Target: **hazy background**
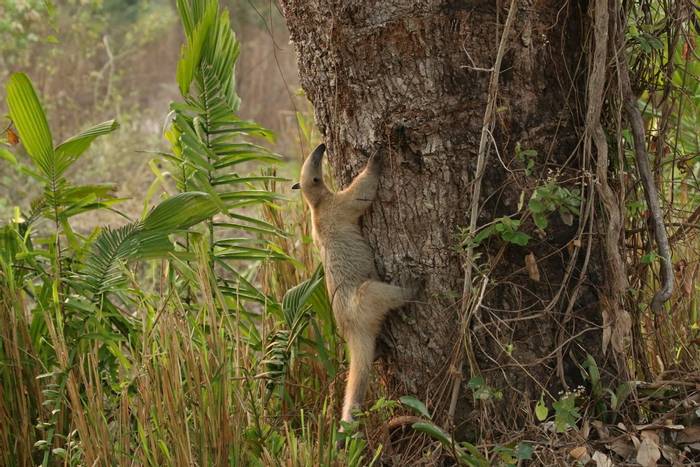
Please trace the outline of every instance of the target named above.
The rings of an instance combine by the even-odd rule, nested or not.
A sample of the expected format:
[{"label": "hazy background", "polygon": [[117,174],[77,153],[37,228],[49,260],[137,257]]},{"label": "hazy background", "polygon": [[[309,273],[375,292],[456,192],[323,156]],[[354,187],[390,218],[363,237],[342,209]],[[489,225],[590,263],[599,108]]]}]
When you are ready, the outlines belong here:
[{"label": "hazy background", "polygon": [[[4,86],[10,73],[23,70],[30,76],[46,109],[54,139],[58,142],[93,124],[116,117],[122,126],[115,134],[99,139],[67,175],[74,182],[114,182],[117,195],[130,199],[116,207],[133,218],[138,216],[143,208],[144,195],[154,177],[148,163],[155,156],[141,151],[168,150],[162,131],[167,118],[169,102],[179,99],[175,72],[183,37],[173,0],[57,0],[50,4],[42,0],[1,0],[0,5],[0,111],[3,115],[0,131],[7,127]],[[310,115],[310,106],[300,92],[294,51],[278,6],[275,2],[260,0],[221,0],[229,10],[232,25],[242,46],[236,72],[238,92],[242,99],[240,114],[273,130],[278,137],[273,149],[294,162],[309,148],[301,148],[296,111]],[[7,220],[14,205],[26,209],[39,189],[36,183],[17,173],[6,161],[0,161],[0,219]],[[101,212],[88,218],[76,218],[73,226],[83,231],[98,224],[119,222],[117,214]]]}]

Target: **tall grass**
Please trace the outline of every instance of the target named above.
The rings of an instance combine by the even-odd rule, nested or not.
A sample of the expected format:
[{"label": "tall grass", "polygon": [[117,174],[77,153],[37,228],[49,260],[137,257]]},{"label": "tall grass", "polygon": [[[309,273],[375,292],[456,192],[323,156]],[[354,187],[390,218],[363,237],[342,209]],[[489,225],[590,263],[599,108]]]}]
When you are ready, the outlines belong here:
[{"label": "tall grass", "polygon": [[[2,346],[3,394],[1,408],[3,426],[17,428],[3,431],[2,441],[3,465],[30,465],[39,463],[50,447],[49,464],[65,461],[69,465],[332,465],[365,465],[362,440],[353,441],[346,451],[335,451],[335,399],[325,367],[301,365],[295,360],[287,371],[284,389],[271,384],[272,377],[258,374],[264,369],[262,343],[243,333],[239,322],[247,318],[227,307],[209,267],[205,241],[201,238],[195,246],[196,255],[192,269],[195,287],[201,299],[193,306],[186,305],[176,292],[176,284],[169,284],[160,294],[139,292],[139,304],[130,313],[139,319],[140,332],[133,332],[128,341],[107,342],[96,339],[76,356],[66,382],[64,370],[47,374],[40,354],[35,351],[24,317],[36,312],[28,302],[26,294],[16,289],[17,284],[4,274],[0,318],[12,325],[3,327]],[[304,354],[324,343],[311,340],[325,325],[315,317],[312,331],[305,333],[297,352]],[[106,346],[116,346],[121,358],[115,375],[107,375],[104,367]],[[59,365],[69,359],[68,348],[59,334],[48,332]],[[272,318],[263,319],[271,337],[288,329]],[[175,275],[166,261],[159,272],[166,277]],[[54,435],[50,446],[43,443],[53,429]],[[57,417],[52,417],[52,410],[60,410]],[[56,405],[42,403],[56,400]]]}]

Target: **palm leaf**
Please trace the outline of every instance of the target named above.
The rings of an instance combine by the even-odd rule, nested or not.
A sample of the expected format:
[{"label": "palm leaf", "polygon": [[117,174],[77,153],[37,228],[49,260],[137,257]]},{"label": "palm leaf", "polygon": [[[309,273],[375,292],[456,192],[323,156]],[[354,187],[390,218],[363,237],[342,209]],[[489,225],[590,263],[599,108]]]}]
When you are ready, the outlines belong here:
[{"label": "palm leaf", "polygon": [[190,87],[195,75],[195,70],[200,64],[204,44],[215,20],[218,8],[218,2],[209,0],[188,3],[178,0],[177,5],[182,18],[188,42],[182,47],[180,60],[177,67],[176,77],[182,96],[188,95]]},{"label": "palm leaf", "polygon": [[70,138],[55,148],[57,170],[60,174],[62,172],[80,157],[95,139],[100,136],[110,133],[118,128],[119,124],[114,120],[108,120],[83,131],[77,135]]},{"label": "palm leaf", "polygon": [[138,234],[143,226],[137,223],[132,223],[116,229],[105,228],[93,244],[92,250],[85,262],[83,273],[84,280],[95,295],[103,293],[121,284],[123,279],[120,266],[135,254],[138,250]]},{"label": "palm leaf", "polygon": [[[260,146],[243,140],[249,135],[273,140],[272,133],[253,122],[243,120],[237,116],[240,100],[235,91],[234,68],[240,52],[240,47],[231,28],[228,12],[220,9],[216,0],[177,0],[177,7],[181,17],[186,39],[178,66],[178,82],[183,101],[171,104],[171,127],[165,134],[172,146],[172,153],[167,158],[175,167],[171,172],[176,180],[178,188],[184,191],[195,190],[207,194],[215,205],[201,211],[202,215],[208,215],[209,245],[212,265],[229,272],[228,279],[218,275],[222,292],[227,296],[236,296],[236,307],[242,299],[269,304],[271,299],[256,289],[249,279],[230,265],[235,261],[246,261],[253,264],[270,259],[283,259],[284,255],[270,248],[264,237],[279,234],[279,229],[252,217],[240,217],[239,210],[256,208],[273,202],[282,197],[265,189],[265,185],[282,179],[268,175],[232,173],[257,163],[279,162],[283,158]],[[214,220],[213,215],[221,211],[228,219]],[[154,213],[154,218],[168,220],[169,216],[158,216]],[[221,232],[227,228],[228,238]],[[250,237],[242,242],[240,237]],[[280,305],[273,300],[276,309]]]},{"label": "palm leaf", "polygon": [[215,202],[210,195],[200,192],[184,192],[169,198],[161,203],[147,215],[143,223],[144,229],[153,231],[160,230],[171,232],[188,228],[214,215],[218,210]]},{"label": "palm leaf", "polygon": [[323,288],[324,275],[321,268],[317,268],[311,278],[287,291],[283,299],[283,314],[286,326],[278,329],[269,339],[266,349],[265,356],[261,362],[265,369],[257,376],[267,380],[268,396],[275,387],[282,384],[291,365],[292,360],[301,335],[306,328],[311,318],[312,298],[319,288]]},{"label": "palm leaf", "polygon": [[284,296],[282,304],[284,317],[288,326],[291,326],[296,321],[298,316],[311,308],[311,299],[318,289],[323,284],[324,278],[323,269],[319,267],[309,279],[287,291]]},{"label": "palm leaf", "polygon": [[48,179],[54,179],[56,175],[52,137],[44,111],[29,78],[23,73],[16,73],[11,76],[7,85],[7,99],[10,116],[18,131],[21,141],[32,159]]},{"label": "palm leaf", "polygon": [[173,244],[168,238],[170,234],[186,229],[211,216],[219,210],[208,194],[196,192],[185,192],[172,197],[162,202],[148,214],[142,222],[128,224],[117,229],[105,228],[96,239],[84,265],[82,277],[92,292],[97,296],[118,288],[124,281],[123,264],[135,259],[148,259],[166,256],[174,250]]}]

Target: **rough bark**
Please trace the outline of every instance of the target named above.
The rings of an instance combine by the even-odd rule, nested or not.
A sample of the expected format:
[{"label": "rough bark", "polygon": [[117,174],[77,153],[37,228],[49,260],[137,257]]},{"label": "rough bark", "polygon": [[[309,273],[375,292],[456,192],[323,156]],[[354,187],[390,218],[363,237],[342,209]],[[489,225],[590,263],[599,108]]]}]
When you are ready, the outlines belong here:
[{"label": "rough bark", "polygon": [[[382,371],[395,395],[414,394],[426,401],[444,422],[454,377],[463,372],[455,419],[459,432],[469,436],[477,419],[467,382],[476,372],[505,394],[503,400],[490,406],[489,428],[509,429],[531,419],[534,402],[545,392],[545,401],[559,389],[582,383],[580,365],[590,352],[604,372],[610,367],[602,356],[598,285],[602,280],[602,256],[589,197],[583,201],[584,224],[579,217],[569,227],[554,212],[544,235],[538,235],[524,208],[536,185],[549,178],[569,188],[588,179],[591,169],[579,145],[584,119],[585,58],[583,47],[588,26],[584,7],[577,2],[521,1],[501,67],[493,141],[481,190],[479,227],[505,215],[523,219],[522,228],[534,236],[524,248],[491,237],[479,250],[478,269],[489,276],[483,302],[470,321],[475,366],[453,356],[465,337],[459,335],[464,259],[459,228],[469,225],[470,197],[486,102],[489,79],[507,13],[507,4],[491,1],[414,0],[352,1],[282,0],[284,12],[297,52],[302,85],[315,109],[317,123],[329,148],[329,160],[340,187],[346,186],[376,147],[385,142],[387,159],[377,202],[363,219],[364,230],[374,250],[379,271],[386,281],[407,285],[423,278],[426,282],[418,303],[394,314],[385,327]],[[536,149],[538,156],[530,174],[522,160],[515,157],[516,143],[523,149]],[[529,253],[535,257],[538,275],[524,263]]]}]

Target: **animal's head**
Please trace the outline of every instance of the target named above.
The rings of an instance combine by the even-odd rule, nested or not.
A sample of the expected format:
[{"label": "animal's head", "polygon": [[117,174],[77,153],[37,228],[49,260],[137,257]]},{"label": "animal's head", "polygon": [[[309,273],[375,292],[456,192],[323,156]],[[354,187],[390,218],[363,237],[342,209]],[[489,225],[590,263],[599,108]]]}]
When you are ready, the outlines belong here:
[{"label": "animal's head", "polygon": [[301,189],[303,195],[309,204],[314,205],[319,204],[323,197],[328,195],[330,192],[323,181],[322,160],[326,148],[325,144],[320,144],[305,161],[301,171],[300,182],[295,184],[291,189]]}]

